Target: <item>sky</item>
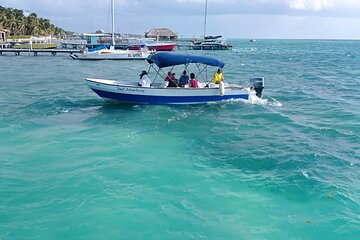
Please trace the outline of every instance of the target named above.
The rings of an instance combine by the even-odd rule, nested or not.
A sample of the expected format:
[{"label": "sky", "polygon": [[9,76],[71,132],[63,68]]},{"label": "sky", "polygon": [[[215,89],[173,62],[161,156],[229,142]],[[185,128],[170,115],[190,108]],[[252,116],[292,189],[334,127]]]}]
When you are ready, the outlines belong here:
[{"label": "sky", "polygon": [[[227,38],[266,38],[289,39],[360,39],[360,0],[208,0],[206,32],[207,35],[222,35]],[[153,28],[164,27],[169,28],[177,33],[179,37],[201,37],[204,32],[205,0],[115,0],[115,31],[121,33],[128,33],[143,34]],[[82,33],[87,32],[94,32],[99,29],[109,32],[111,31],[111,7],[110,0],[0,0],[0,6],[14,8],[37,13],[38,17],[48,18],[56,25],[66,30]]]}]

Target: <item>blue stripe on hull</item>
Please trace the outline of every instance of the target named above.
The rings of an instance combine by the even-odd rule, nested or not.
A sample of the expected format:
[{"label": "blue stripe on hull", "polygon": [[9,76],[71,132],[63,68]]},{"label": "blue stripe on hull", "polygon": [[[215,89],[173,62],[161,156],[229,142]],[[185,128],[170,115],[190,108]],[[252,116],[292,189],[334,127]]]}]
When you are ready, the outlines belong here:
[{"label": "blue stripe on hull", "polygon": [[144,104],[181,104],[200,103],[213,102],[225,100],[230,99],[244,99],[248,100],[249,95],[247,94],[232,95],[216,96],[152,96],[136,95],[116,93],[104,91],[96,89],[91,89],[101,97],[116,100],[123,102],[139,103]]}]

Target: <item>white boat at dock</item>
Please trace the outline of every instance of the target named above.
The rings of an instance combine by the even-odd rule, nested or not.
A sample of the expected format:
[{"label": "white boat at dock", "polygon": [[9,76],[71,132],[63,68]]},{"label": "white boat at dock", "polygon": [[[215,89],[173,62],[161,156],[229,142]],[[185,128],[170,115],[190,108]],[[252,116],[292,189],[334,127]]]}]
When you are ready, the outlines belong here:
[{"label": "white boat at dock", "polygon": [[73,59],[78,60],[143,60],[147,58],[151,52],[146,50],[117,50],[113,49],[113,46],[110,47],[112,48],[108,49],[107,48],[95,51],[90,52],[86,51],[80,54],[76,53],[70,55]]},{"label": "white boat at dock", "polygon": [[143,60],[147,58],[152,52],[153,51],[150,51],[146,48],[142,48],[138,50],[119,50],[115,49],[115,15],[114,11],[115,7],[115,3],[114,0],[111,0],[112,14],[112,43],[109,49],[106,48],[95,51],[88,51],[86,48],[83,53],[79,54],[71,54],[71,57],[76,60]]}]

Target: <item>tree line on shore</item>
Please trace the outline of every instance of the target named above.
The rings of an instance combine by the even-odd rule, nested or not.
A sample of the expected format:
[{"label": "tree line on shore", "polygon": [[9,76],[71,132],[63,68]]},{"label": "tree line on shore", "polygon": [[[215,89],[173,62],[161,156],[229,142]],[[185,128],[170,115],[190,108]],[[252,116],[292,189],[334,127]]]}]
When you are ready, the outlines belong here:
[{"label": "tree line on shore", "polygon": [[49,35],[59,37],[65,37],[67,32],[51,23],[49,19],[42,18],[38,18],[37,14],[33,13],[27,15],[29,16],[24,15],[24,12],[21,10],[11,8],[7,8],[0,6],[0,26],[9,30],[11,36],[21,35],[44,36]]}]

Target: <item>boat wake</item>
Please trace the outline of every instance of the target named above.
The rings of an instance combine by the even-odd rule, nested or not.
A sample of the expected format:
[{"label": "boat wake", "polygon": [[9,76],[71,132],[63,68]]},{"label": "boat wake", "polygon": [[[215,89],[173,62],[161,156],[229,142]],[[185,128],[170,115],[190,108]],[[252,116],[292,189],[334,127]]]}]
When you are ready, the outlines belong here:
[{"label": "boat wake", "polygon": [[227,101],[236,103],[239,102],[247,104],[256,105],[270,106],[277,107],[282,107],[283,105],[281,102],[273,98],[259,98],[255,96],[252,97],[252,98],[248,100],[242,99],[235,99],[227,100]]},{"label": "boat wake", "polygon": [[281,107],[283,106],[281,102],[273,98],[265,99],[267,98],[259,98],[255,96],[253,97],[249,100],[250,104],[264,105],[277,107]]}]

